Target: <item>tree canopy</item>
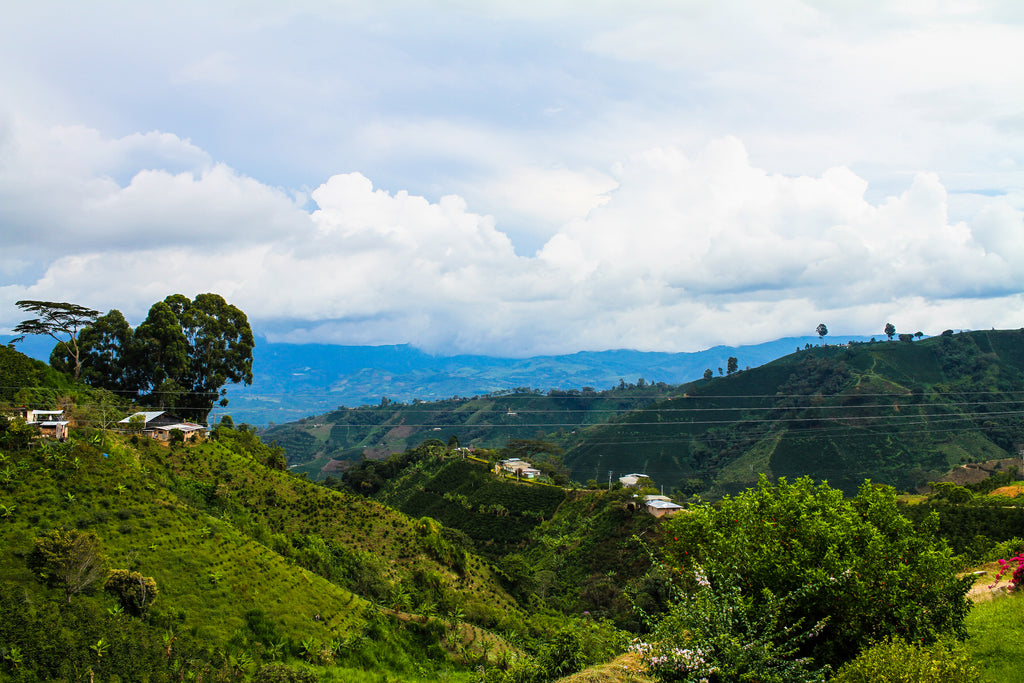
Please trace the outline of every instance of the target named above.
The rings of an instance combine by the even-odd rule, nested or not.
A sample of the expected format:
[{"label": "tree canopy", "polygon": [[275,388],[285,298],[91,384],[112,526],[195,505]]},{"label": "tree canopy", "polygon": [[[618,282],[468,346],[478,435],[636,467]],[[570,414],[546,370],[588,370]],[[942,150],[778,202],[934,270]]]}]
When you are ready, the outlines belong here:
[{"label": "tree canopy", "polygon": [[24,311],[37,314],[39,317],[23,321],[12,330],[18,334],[48,335],[58,342],[58,346],[71,361],[69,368],[77,382],[82,367],[81,350],[79,342],[79,334],[82,329],[95,321],[100,312],[80,305],[64,302],[58,302],[31,300],[20,300],[15,304]]},{"label": "tree canopy", "polygon": [[91,385],[124,393],[202,421],[218,400],[226,404],[224,384],[231,383],[251,384],[254,338],[245,313],[225,301],[219,294],[198,294],[192,301],[180,294],[171,295],[151,307],[145,320],[134,330],[119,311],[112,310],[82,329],[78,337],[77,356],[72,357],[65,345],[58,345],[51,355],[51,365],[67,371],[74,363],[80,365],[83,380]]}]

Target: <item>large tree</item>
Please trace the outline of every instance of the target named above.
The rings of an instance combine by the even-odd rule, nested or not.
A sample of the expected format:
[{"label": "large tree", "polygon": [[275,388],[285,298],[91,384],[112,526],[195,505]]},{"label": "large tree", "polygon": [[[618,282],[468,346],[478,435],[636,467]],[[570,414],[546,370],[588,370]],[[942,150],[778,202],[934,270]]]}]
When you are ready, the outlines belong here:
[{"label": "large tree", "polygon": [[153,305],[144,321],[134,331],[120,312],[114,309],[81,330],[78,342],[78,360],[72,358],[63,346],[58,346],[51,355],[51,363],[60,370],[78,361],[82,367],[83,380],[94,386],[136,395],[154,405],[175,410],[185,417],[203,421],[218,399],[226,405],[224,385],[228,383],[251,383],[254,340],[246,315],[217,294],[199,294],[193,300],[176,293]]},{"label": "large tree", "polygon": [[822,343],[824,338],[828,333],[828,327],[823,323],[821,323],[817,326],[816,331]]},{"label": "large tree", "polygon": [[[115,309],[100,317],[80,332],[78,340],[82,370],[80,379],[91,385],[129,394],[138,390],[143,382],[139,365],[139,350],[134,340],[134,331],[121,312]],[[57,369],[68,372],[73,361],[62,345],[58,345],[50,355],[50,365]]]},{"label": "large tree", "polygon": [[254,338],[245,313],[214,293],[198,294],[193,300],[177,293],[151,307],[148,317],[135,331],[136,343],[143,352],[145,375],[149,380],[148,389],[160,403],[173,406],[182,413],[203,421],[218,399],[226,405],[224,384],[231,383],[251,384]]},{"label": "large tree", "polygon": [[82,366],[81,351],[79,341],[79,334],[81,330],[95,321],[100,312],[77,304],[58,302],[31,300],[20,300],[15,304],[24,311],[36,314],[37,318],[23,321],[12,330],[18,334],[43,334],[51,337],[58,342],[58,347],[71,359],[70,368],[74,378],[77,382]]}]

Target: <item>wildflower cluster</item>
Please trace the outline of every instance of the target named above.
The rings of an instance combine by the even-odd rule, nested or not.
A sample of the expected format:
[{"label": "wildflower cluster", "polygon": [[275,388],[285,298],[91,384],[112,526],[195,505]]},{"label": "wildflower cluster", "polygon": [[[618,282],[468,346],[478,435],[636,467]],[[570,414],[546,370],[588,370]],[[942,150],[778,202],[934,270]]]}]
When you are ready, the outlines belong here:
[{"label": "wildflower cluster", "polygon": [[[651,672],[661,675],[663,680],[710,681],[713,676],[721,671],[714,661],[713,653],[709,649],[696,646],[688,648],[674,647],[667,647],[660,643],[656,644],[644,642],[638,639],[631,644],[630,651],[636,653]],[[672,677],[667,677],[666,673],[671,673]]]}]

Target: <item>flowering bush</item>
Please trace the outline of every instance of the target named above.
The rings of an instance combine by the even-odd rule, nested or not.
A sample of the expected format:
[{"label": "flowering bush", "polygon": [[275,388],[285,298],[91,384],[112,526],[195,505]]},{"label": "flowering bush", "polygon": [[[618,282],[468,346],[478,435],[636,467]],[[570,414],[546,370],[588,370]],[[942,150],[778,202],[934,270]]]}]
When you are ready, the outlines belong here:
[{"label": "flowering bush", "polygon": [[780,620],[783,604],[791,598],[778,598],[767,592],[759,606],[743,597],[738,587],[727,579],[713,583],[698,566],[694,575],[696,589],[689,593],[677,586],[670,611],[655,627],[647,640],[635,640],[631,648],[659,681],[711,682],[756,681],[763,683],[825,680],[829,667],[817,668],[812,660],[796,655],[802,644],[819,634],[824,622],[820,622],[805,630],[800,623],[785,626]]},{"label": "flowering bush", "polygon": [[1006,573],[1013,567],[1013,572],[1009,584],[1009,590],[1015,590],[1024,585],[1024,551],[1022,551],[1008,561],[1004,559],[999,559],[1000,569],[996,576],[994,581],[989,587],[990,589],[995,587]]}]

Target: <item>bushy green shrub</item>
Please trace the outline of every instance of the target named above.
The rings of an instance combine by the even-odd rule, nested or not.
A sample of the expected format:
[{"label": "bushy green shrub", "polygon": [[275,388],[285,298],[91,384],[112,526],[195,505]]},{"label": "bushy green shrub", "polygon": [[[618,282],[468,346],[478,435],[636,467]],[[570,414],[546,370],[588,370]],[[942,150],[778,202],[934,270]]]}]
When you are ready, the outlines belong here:
[{"label": "bushy green shrub", "polygon": [[140,573],[124,569],[115,569],[110,571],[104,585],[104,590],[114,595],[119,601],[125,612],[134,616],[143,616],[158,596],[158,590],[156,582],[153,578],[144,576]]},{"label": "bushy green shrub", "polygon": [[99,538],[94,533],[75,530],[55,529],[35,539],[34,548],[28,558],[28,565],[40,580],[50,586],[63,588],[69,604],[73,595],[88,591],[104,573],[106,561],[101,549]]},{"label": "bushy green shrub", "polygon": [[[917,530],[899,511],[892,488],[864,484],[855,498],[847,500],[840,491],[803,477],[792,484],[783,479],[773,485],[763,475],[758,486],[713,507],[696,508],[692,513],[675,517],[666,524],[668,566],[684,568],[689,577],[701,565],[713,579],[733,575],[744,599],[757,604],[765,602],[765,595],[796,597],[781,607],[780,624],[815,624],[828,617],[823,630],[801,653],[812,655],[818,663],[837,666],[853,658],[870,640],[892,635],[929,643],[946,634],[961,635],[969,606],[965,596],[972,580],[956,578],[957,564],[949,548],[935,537],[935,519],[929,519]],[[819,592],[800,594],[802,587],[821,586]]]},{"label": "bushy green shrub", "polygon": [[319,680],[314,672],[289,666],[285,664],[276,663],[262,666],[257,672],[253,680],[256,683],[315,683]]},{"label": "bushy green shrub", "polygon": [[695,577],[696,588],[688,590],[676,585],[669,612],[645,639],[635,641],[631,649],[638,654],[649,671],[660,681],[707,681],[718,683],[737,681],[757,681],[763,683],[776,683],[824,681],[829,670],[798,654],[803,645],[818,636],[827,620],[808,625],[801,619],[793,623],[786,622],[789,606],[807,594],[818,592],[812,587],[802,589],[799,593],[778,597],[766,590],[757,603],[743,597],[735,575],[725,574],[710,580],[698,566]]},{"label": "bushy green shrub", "polygon": [[837,683],[975,683],[980,680],[980,674],[962,644],[943,640],[930,645],[910,643],[894,637],[890,637],[865,649],[853,660],[843,666],[832,680]]}]

